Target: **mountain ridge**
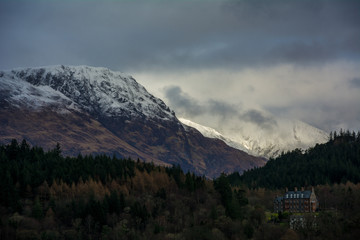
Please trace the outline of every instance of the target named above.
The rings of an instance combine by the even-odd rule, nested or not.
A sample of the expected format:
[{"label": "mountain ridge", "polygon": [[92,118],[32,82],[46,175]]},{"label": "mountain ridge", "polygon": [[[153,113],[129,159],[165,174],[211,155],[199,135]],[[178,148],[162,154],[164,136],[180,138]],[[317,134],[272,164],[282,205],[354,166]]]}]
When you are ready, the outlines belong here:
[{"label": "mountain ridge", "polygon": [[283,152],[291,151],[297,148],[306,149],[314,146],[318,143],[325,143],[328,139],[328,134],[323,131],[303,122],[296,120],[280,119],[283,129],[278,128],[278,132],[267,133],[264,129],[257,129],[256,133],[250,132],[245,133],[238,129],[234,129],[231,131],[227,131],[221,132],[213,128],[205,126],[184,118],[178,118],[182,123],[191,127],[195,128],[201,132],[204,136],[212,138],[217,138],[222,140],[230,146],[246,152],[251,155],[269,158],[277,157]]},{"label": "mountain ridge", "polygon": [[174,118],[175,116],[174,112],[170,112],[170,110],[161,99],[155,97],[146,91],[144,87],[137,83],[133,77],[120,72],[115,72],[105,68],[99,67],[54,65],[54,66],[34,68],[19,68],[15,70],[1,71],[0,77],[8,77],[13,80],[20,79],[24,80],[31,85],[41,87],[49,93],[53,90],[61,93],[71,101],[81,107],[86,111],[93,113],[99,113],[114,117],[118,114],[124,115],[126,113],[122,110],[127,110],[128,114],[137,116],[142,114],[153,117]]},{"label": "mountain ridge", "polygon": [[[190,171],[213,178],[223,172],[243,171],[247,169],[265,164],[264,159],[251,156],[244,152],[230,147],[220,140],[206,138],[198,131],[194,129],[185,129],[176,117],[174,112],[160,99],[155,97],[148,92],[130,76],[104,68],[99,68],[84,66],[59,66],[19,69],[0,72],[0,103],[1,107],[0,120],[2,131],[0,136],[2,141],[8,140],[12,136],[22,137],[41,146],[54,147],[45,145],[49,142],[60,142],[65,152],[74,155],[83,152],[90,155],[92,146],[100,153],[115,154],[121,157],[131,157],[166,165],[178,164],[186,171]],[[22,125],[27,127],[18,127]]]}]

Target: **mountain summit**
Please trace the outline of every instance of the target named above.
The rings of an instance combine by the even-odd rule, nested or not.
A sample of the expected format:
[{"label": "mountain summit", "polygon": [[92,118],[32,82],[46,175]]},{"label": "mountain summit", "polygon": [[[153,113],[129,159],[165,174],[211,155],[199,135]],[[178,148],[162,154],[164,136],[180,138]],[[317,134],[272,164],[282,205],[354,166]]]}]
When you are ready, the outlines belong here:
[{"label": "mountain summit", "polygon": [[19,69],[6,72],[0,72],[0,76],[3,84],[1,88],[4,92],[10,89],[10,100],[19,101],[30,107],[34,108],[56,105],[63,108],[72,109],[80,109],[93,115],[112,117],[143,118],[157,118],[167,120],[175,120],[175,114],[166,106],[164,102],[148,93],[145,88],[136,82],[131,76],[118,72],[114,72],[105,68],[82,66],[49,66],[51,67]]},{"label": "mountain summit", "polygon": [[84,66],[61,66],[18,69],[0,72],[0,142],[7,142],[13,138],[20,139],[24,138],[32,144],[52,148],[59,142],[65,155],[90,154],[114,154],[120,157],[130,157],[165,165],[178,164],[186,171],[191,171],[210,177],[218,176],[222,172],[241,171],[265,164],[264,159],[251,156],[244,152],[228,146],[223,141],[204,137],[199,131],[190,127],[184,127],[176,117],[174,112],[170,110],[162,100],[153,96],[131,76],[104,68]]}]

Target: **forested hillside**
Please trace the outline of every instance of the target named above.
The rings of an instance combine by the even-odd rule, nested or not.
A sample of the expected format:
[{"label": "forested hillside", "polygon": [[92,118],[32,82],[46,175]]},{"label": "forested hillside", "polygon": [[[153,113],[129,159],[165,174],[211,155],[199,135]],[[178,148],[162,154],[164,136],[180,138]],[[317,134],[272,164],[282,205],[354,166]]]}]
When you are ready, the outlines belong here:
[{"label": "forested hillside", "polygon": [[279,215],[272,213],[274,197],[283,193],[283,190],[271,190],[263,188],[251,189],[244,187],[231,187],[228,177],[223,174],[213,181],[190,173],[184,173],[179,166],[163,167],[129,159],[119,159],[106,156],[80,156],[71,158],[62,156],[60,145],[48,152],[39,147],[31,147],[24,141],[20,144],[14,140],[8,145],[0,146],[0,239],[60,239],[197,239],[309,239],[357,239],[360,233],[359,227],[360,213],[360,184],[351,183],[315,186],[315,191],[320,202],[320,212],[308,218],[316,220],[316,224],[308,224],[296,230],[289,229],[289,215]]},{"label": "forested hillside", "polygon": [[[20,144],[15,139],[8,145],[0,147],[0,187],[1,239],[160,239],[164,239],[166,235],[172,234],[188,239],[219,239],[244,234],[241,220],[247,214],[244,207],[248,204],[244,191],[232,189],[224,175],[220,178],[213,187],[212,181],[190,173],[184,173],[179,166],[167,168],[144,162],[105,156],[93,156],[63,157],[59,145],[53,150],[46,152],[40,147],[30,147],[25,140]],[[239,229],[235,232],[229,229],[235,227]]]},{"label": "forested hillside", "polygon": [[323,184],[345,183],[348,181],[355,183],[360,182],[360,132],[356,134],[354,132],[350,133],[349,131],[345,132],[341,131],[338,135],[336,132],[330,136],[330,140],[324,144],[319,144],[314,147],[303,152],[299,149],[283,154],[275,159],[270,159],[264,167],[257,168],[247,171],[241,176],[236,172],[228,176],[230,182],[234,185],[239,185],[244,184],[251,188],[263,187],[267,188],[276,189],[288,187],[290,188],[304,186],[313,186]]}]

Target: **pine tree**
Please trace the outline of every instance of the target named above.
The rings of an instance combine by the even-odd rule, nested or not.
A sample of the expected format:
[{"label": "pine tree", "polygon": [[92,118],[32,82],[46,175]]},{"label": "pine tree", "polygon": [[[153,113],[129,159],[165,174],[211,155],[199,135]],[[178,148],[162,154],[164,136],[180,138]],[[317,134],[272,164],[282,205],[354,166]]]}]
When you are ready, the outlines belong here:
[{"label": "pine tree", "polygon": [[36,198],[34,202],[34,204],[32,208],[32,217],[33,217],[38,220],[42,219],[43,215],[43,209],[41,204],[38,198]]}]

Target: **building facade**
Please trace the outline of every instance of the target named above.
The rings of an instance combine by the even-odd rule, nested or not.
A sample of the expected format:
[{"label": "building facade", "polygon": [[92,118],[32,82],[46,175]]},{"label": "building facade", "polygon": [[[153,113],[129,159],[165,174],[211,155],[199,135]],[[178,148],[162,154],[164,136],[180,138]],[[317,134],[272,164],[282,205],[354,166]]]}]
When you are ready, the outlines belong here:
[{"label": "building facade", "polygon": [[318,207],[319,204],[313,188],[312,188],[311,192],[310,190],[306,190],[306,192],[303,187],[299,192],[296,187],[293,191],[288,191],[286,188],[286,192],[283,196],[279,196],[275,198],[274,203],[274,212],[283,212],[285,211],[294,213],[301,212],[315,212]]}]

